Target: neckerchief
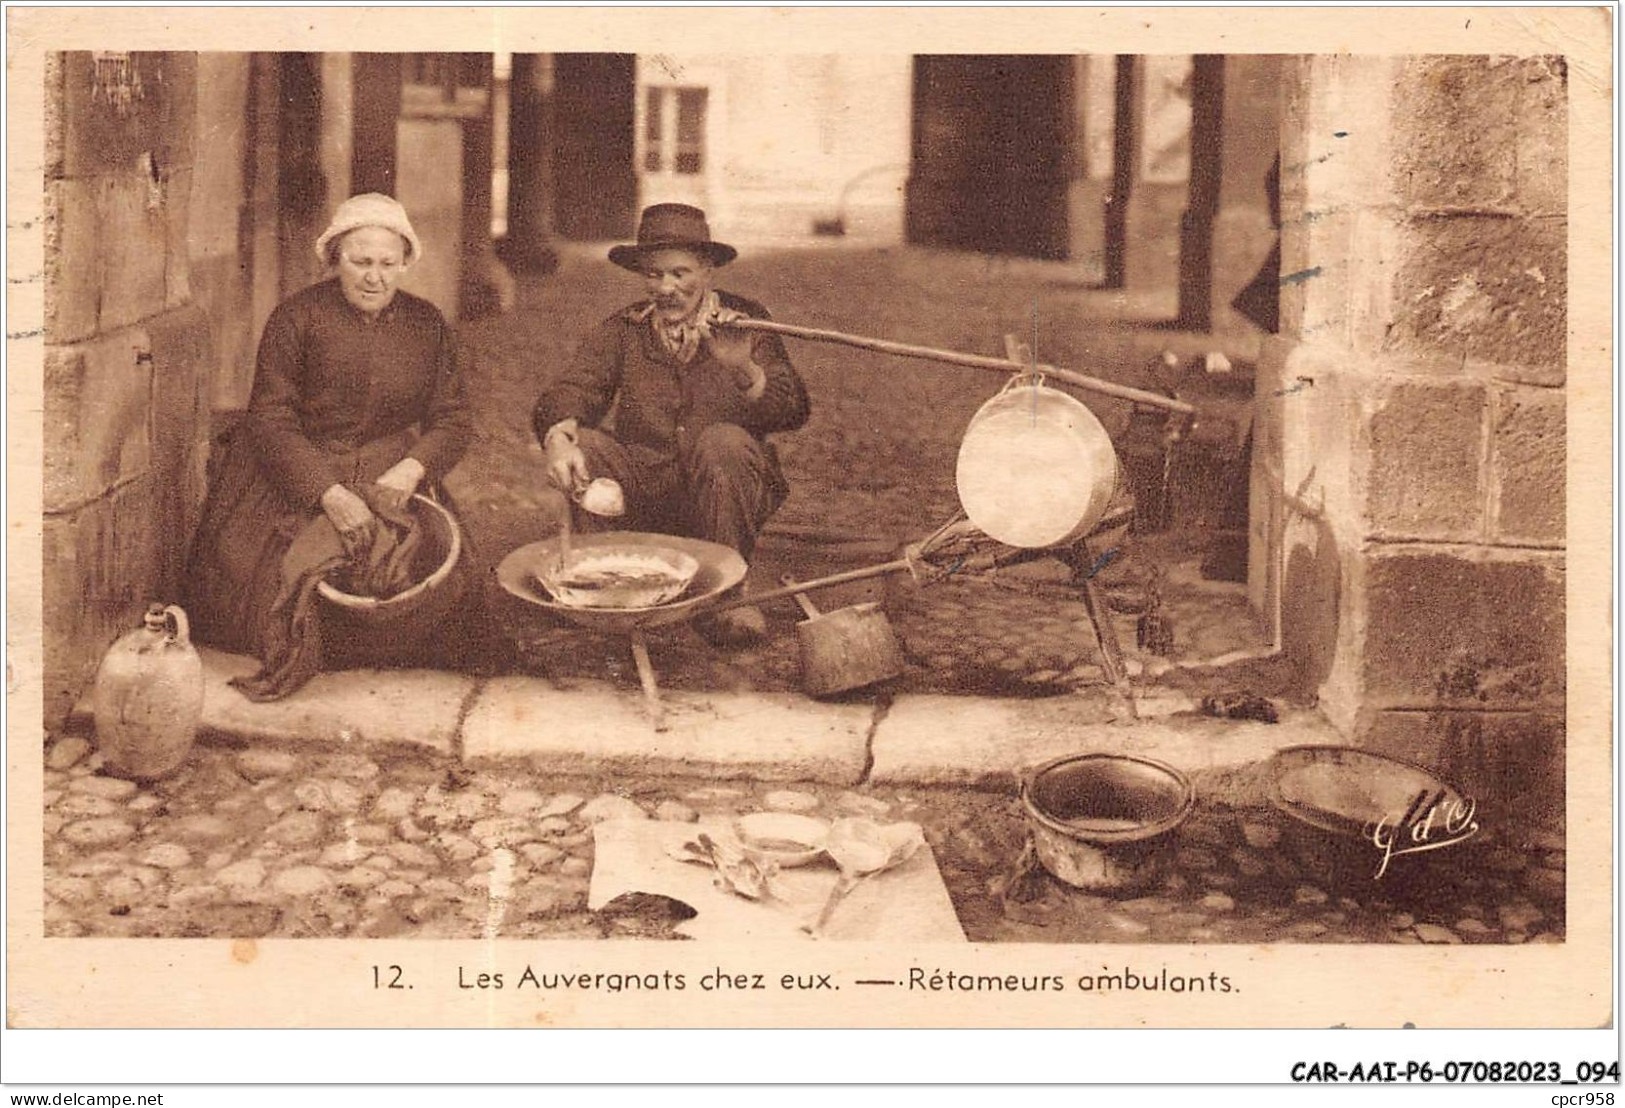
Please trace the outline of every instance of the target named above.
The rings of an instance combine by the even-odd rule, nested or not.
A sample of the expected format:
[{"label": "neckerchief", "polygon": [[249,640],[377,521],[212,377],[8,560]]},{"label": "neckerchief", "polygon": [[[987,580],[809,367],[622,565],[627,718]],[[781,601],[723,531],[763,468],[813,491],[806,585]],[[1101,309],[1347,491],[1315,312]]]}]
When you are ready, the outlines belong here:
[{"label": "neckerchief", "polygon": [[707,293],[692,313],[679,320],[668,322],[663,320],[656,314],[655,305],[651,302],[637,312],[633,318],[648,321],[661,348],[679,364],[688,365],[695,357],[707,332],[703,324],[720,310],[720,302],[717,294],[714,290]]}]

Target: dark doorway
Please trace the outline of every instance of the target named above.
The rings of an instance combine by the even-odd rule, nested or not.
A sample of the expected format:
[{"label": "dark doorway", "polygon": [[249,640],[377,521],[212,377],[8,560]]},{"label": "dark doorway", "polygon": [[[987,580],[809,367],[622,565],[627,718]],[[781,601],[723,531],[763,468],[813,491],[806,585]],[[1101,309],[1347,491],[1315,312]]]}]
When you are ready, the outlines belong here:
[{"label": "dark doorway", "polygon": [[638,188],[634,164],[635,56],[628,54],[557,54],[554,58],[557,144],[553,160],[555,189],[555,230],[574,239],[604,239],[628,237],[634,229]]},{"label": "dark doorway", "polygon": [[912,163],[907,195],[907,236],[911,243],[1062,259],[1068,254],[1067,180],[1072,128],[1074,58],[1068,55],[1028,56],[921,56],[914,58]]}]

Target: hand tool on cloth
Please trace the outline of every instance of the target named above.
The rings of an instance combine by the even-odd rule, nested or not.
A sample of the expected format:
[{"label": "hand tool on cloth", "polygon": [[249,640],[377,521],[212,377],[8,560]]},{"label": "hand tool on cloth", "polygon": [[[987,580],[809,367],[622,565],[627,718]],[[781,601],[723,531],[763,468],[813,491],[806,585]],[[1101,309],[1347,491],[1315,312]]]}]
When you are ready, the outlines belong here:
[{"label": "hand tool on cloth", "polygon": [[593,867],[586,905],[594,912],[629,892],[668,897],[691,906],[697,914],[676,924],[676,933],[699,941],[801,943],[819,941],[929,944],[966,942],[965,934],[929,843],[920,842],[907,860],[857,883],[815,937],[808,928],[841,879],[838,868],[827,859],[772,874],[770,895],[752,899],[717,884],[718,871],[683,846],[703,833],[720,843],[732,835],[728,820],[704,818],[697,824],[644,819],[609,819],[593,827]]},{"label": "hand tool on cloth", "polygon": [[906,862],[924,843],[923,829],[917,824],[908,822],[880,824],[861,818],[847,818],[835,822],[825,843],[825,850],[840,870],[840,877],[816,919],[803,928],[815,937],[823,934],[840,903],[864,880]]}]

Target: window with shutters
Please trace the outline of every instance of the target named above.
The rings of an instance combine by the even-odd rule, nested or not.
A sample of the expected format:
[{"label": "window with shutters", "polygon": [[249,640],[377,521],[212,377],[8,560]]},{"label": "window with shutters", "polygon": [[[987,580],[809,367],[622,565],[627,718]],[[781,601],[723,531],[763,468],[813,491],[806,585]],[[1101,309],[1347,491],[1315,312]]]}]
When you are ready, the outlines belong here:
[{"label": "window with shutters", "polygon": [[705,142],[708,89],[703,87],[652,86],[645,89],[643,170],[648,173],[664,173],[682,175],[699,175],[704,173],[706,160]]}]

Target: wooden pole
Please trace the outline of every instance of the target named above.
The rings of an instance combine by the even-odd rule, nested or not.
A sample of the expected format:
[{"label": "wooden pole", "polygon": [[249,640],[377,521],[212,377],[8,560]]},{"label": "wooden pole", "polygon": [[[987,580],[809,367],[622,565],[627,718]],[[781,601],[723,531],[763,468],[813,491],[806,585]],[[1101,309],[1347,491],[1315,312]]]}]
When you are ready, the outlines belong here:
[{"label": "wooden pole", "polygon": [[1149,406],[1154,406],[1189,417],[1195,415],[1195,408],[1188,403],[1159,394],[1103,380],[1050,365],[1024,363],[996,357],[968,354],[828,330],[817,329],[759,319],[739,318],[720,325],[745,330],[751,330],[822,342],[840,344],[897,356],[926,360],[1005,373],[1037,373],[1081,389]]},{"label": "wooden pole", "polygon": [[841,584],[910,570],[910,563],[907,557],[876,565],[830,575],[753,594],[745,594],[728,601],[708,606],[704,610],[709,614],[744,606],[757,604]]}]

